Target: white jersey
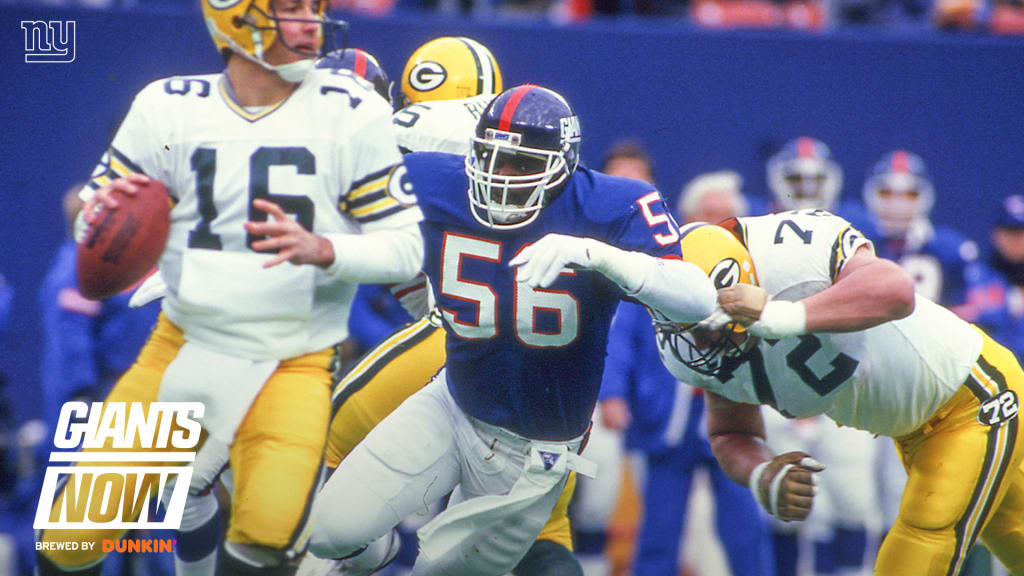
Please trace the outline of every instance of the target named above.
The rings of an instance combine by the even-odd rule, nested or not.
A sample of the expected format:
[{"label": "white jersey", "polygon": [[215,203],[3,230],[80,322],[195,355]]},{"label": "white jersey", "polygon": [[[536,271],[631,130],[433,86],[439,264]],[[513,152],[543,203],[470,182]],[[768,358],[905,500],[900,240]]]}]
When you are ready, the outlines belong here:
[{"label": "white jersey", "polygon": [[426,151],[431,151],[465,155],[469,154],[471,141],[478,122],[484,109],[494,99],[496,95],[480,95],[471,98],[426,102],[411,105],[395,113],[393,120],[397,141],[402,153]]},{"label": "white jersey", "polygon": [[[482,112],[496,95],[480,95],[475,97],[413,104],[396,112],[393,117],[396,140],[402,153],[433,151],[463,155],[471,153],[471,140]],[[421,273],[410,282],[392,285],[391,291],[410,315],[418,319],[434,307],[432,292],[425,274]]]},{"label": "white jersey", "polygon": [[[887,436],[901,436],[918,428],[962,386],[981,351],[982,337],[978,331],[946,309],[917,294],[914,312],[910,316],[853,333],[816,333],[774,341],[761,341],[746,357],[746,361],[716,377],[700,376],[679,362],[664,339],[658,339],[663,362],[676,377],[737,402],[770,405],[789,417],[798,419],[824,413],[840,424]],[[741,219],[744,244],[749,248],[759,285],[775,299],[796,301],[828,288],[857,248],[872,245],[845,220],[822,211],[798,211]]]},{"label": "white jersey", "polygon": [[251,359],[285,359],[325,348],[346,338],[349,306],[357,287],[334,278],[318,267],[283,264],[265,269],[261,265],[274,256],[249,249],[254,240],[242,226],[248,220],[265,220],[269,216],[251,206],[256,197],[273,201],[313,233],[357,233],[412,225],[422,217],[412,196],[401,191],[401,157],[395,144],[387,102],[349,76],[316,69],[282,103],[254,110],[237,105],[224,74],[177,77],[156,81],[140,91],[89,185],[93,190],[117,177],[138,171],[164,183],[172,196],[170,235],[158,267],[168,287],[162,311],[185,332],[187,338],[224,353]]}]

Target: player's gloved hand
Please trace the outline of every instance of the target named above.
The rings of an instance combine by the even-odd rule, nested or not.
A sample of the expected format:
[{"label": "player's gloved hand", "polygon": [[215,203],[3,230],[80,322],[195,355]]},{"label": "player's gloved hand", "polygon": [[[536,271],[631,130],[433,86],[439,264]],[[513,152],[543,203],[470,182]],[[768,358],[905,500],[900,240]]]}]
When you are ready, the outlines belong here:
[{"label": "player's gloved hand", "polygon": [[806,310],[802,302],[792,302],[781,300],[772,300],[769,294],[760,287],[747,284],[738,284],[718,290],[719,306],[729,317],[749,327],[750,333],[761,338],[778,339],[804,334],[806,330]]},{"label": "player's gloved hand", "polygon": [[160,272],[158,270],[148,277],[135,291],[132,295],[129,301],[130,308],[138,308],[165,296],[167,292],[167,286]]},{"label": "player's gloved hand", "polygon": [[728,324],[734,321],[730,315],[723,310],[721,306],[716,306],[712,314],[698,323],[700,327],[709,331],[716,331],[721,329]]},{"label": "player's gloved hand", "polygon": [[567,267],[582,269],[590,269],[594,263],[591,252],[593,248],[601,243],[595,240],[558,234],[549,234],[524,249],[510,261],[509,266],[516,268],[516,281],[528,284],[532,287],[549,287]]},{"label": "player's gloved hand", "polygon": [[758,465],[750,475],[749,486],[758,502],[774,516],[784,521],[797,521],[806,519],[811,511],[816,488],[816,483],[813,474],[825,470],[823,466],[805,453],[798,451],[794,451],[777,456],[771,460]]}]

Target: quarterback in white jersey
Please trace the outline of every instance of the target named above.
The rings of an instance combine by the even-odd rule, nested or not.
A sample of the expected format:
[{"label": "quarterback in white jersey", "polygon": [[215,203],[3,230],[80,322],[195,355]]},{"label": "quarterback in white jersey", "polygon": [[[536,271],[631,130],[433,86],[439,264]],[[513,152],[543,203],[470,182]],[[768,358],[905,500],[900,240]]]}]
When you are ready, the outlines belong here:
[{"label": "quarterback in white jersey", "polygon": [[[168,288],[162,306],[167,317],[195,339],[216,350],[253,359],[284,359],[324,348],[347,338],[348,306],[365,267],[352,266],[339,256],[326,270],[311,266],[261,266],[273,256],[251,248],[262,236],[248,232],[245,222],[267,221],[267,214],[253,207],[253,200],[261,199],[276,203],[306,229],[333,241],[336,256],[368,250],[383,252],[372,237],[374,232],[412,226],[420,219],[413,195],[401,188],[401,158],[393,143],[388,104],[354,76],[316,69],[283,101],[253,112],[236,103],[224,74],[177,77],[154,82],[140,92],[102,163],[103,172],[89,183],[93,189],[128,173],[143,173],[166,184],[172,195],[171,234],[158,266]],[[380,280],[400,279],[418,266],[416,252],[384,238],[408,264],[396,267],[394,274],[376,273]]]},{"label": "quarterback in white jersey", "polygon": [[[338,343],[346,337],[348,309],[356,283],[407,281],[421,268],[423,247],[417,224],[422,217],[407,183],[391,126],[390,107],[369,85],[346,71],[313,70],[313,58],[320,55],[333,22],[324,15],[324,3],[313,0],[202,0],[203,18],[227,65],[223,74],[175,77],[154,82],[139,93],[88,186],[85,221],[92,221],[98,203],[117,210],[116,192],[132,195],[151,177],[165,183],[171,197],[170,234],[158,267],[167,286],[161,317],[136,362],[112,389],[107,402],[202,401],[204,440],[193,467],[189,511],[182,520],[177,549],[181,558],[204,566],[177,566],[180,571],[226,574],[290,575],[307,544],[310,503],[320,480]],[[40,574],[98,573],[104,551],[97,541],[122,537],[123,530],[76,530],[74,539],[94,543],[71,551],[47,544],[69,538],[58,529],[41,533]],[[231,512],[222,550],[214,557],[217,504],[207,488],[220,466],[208,475],[204,462],[222,462],[228,454],[234,478]],[[53,504],[59,510],[65,497],[62,491]]]},{"label": "quarterback in white jersey", "polygon": [[805,519],[813,501],[812,474],[822,471],[817,463],[799,451],[776,456],[763,444],[764,428],[757,405],[768,404],[792,419],[825,413],[837,423],[896,438],[909,478],[899,517],[880,550],[875,574],[956,574],[977,536],[1016,574],[1024,569],[1024,471],[1019,448],[1018,395],[1024,391],[1024,374],[1012,354],[949,311],[914,293],[911,279],[894,263],[874,257],[872,244],[844,220],[823,211],[807,210],[726,221],[720,226],[697,224],[681,229],[683,258],[704,268],[719,289],[719,311],[698,325],[660,323],[658,343],[663,361],[675,377],[708,390],[708,430],[716,457],[733,480],[749,485],[765,508],[785,521]]}]

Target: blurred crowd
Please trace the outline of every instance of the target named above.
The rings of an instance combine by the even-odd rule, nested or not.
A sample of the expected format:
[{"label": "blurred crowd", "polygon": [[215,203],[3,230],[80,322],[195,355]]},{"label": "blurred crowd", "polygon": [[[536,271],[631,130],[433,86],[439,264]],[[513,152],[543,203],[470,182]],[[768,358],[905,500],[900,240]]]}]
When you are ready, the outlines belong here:
[{"label": "blurred crowd", "polygon": [[[1019,0],[329,0],[332,10],[382,16],[397,12],[429,12],[475,14],[497,14],[511,18],[534,17],[561,23],[575,23],[621,16],[634,16],[684,20],[697,26],[718,29],[736,29],[788,28],[816,32],[839,28],[884,28],[907,30],[934,28],[1000,35],[1024,33],[1024,4]],[[54,6],[79,6],[98,9],[130,9],[193,5],[189,0],[3,0],[0,3]]]}]

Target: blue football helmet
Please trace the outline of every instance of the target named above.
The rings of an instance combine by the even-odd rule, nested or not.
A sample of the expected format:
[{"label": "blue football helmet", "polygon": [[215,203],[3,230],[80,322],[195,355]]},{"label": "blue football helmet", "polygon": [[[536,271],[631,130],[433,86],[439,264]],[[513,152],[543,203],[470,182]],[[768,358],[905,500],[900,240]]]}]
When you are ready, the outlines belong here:
[{"label": "blue football helmet", "polygon": [[889,237],[902,237],[907,234],[913,222],[927,218],[934,203],[934,192],[932,183],[923,160],[916,154],[902,150],[897,150],[888,154],[874,166],[864,185],[863,199],[883,234]]},{"label": "blue football helmet", "polygon": [[316,63],[316,68],[324,68],[336,70],[347,70],[372,84],[375,91],[387,100],[389,104],[393,105],[392,84],[384,70],[374,56],[363,50],[355,48],[347,48],[331,52],[320,59]]},{"label": "blue football helmet", "polygon": [[566,100],[554,91],[534,85],[521,85],[502,92],[486,107],[478,123],[472,142],[472,149],[464,164],[471,184],[468,191],[472,215],[479,223],[492,228],[509,229],[522,227],[534,221],[542,209],[559,194],[579,164],[580,128],[578,118]]},{"label": "blue football helmet", "polygon": [[832,210],[842,188],[843,174],[841,167],[832,160],[829,148],[821,141],[808,137],[800,137],[785,144],[782,149],[770,158],[767,165],[768,184],[774,196],[776,205],[780,210],[817,209]]}]

